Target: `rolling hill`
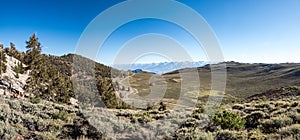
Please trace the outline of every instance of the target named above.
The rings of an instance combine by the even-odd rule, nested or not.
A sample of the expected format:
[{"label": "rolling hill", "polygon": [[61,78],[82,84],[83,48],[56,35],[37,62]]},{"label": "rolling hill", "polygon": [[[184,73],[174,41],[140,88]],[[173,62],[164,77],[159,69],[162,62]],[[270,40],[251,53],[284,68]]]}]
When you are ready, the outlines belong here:
[{"label": "rolling hill", "polygon": [[[227,72],[226,91],[223,102],[239,101],[256,94],[261,93],[270,89],[286,86],[299,86],[300,82],[299,78],[300,64],[294,63],[272,64],[252,64],[233,62],[226,62]],[[181,86],[181,81],[180,74],[185,74],[195,70],[195,68],[186,68],[166,73],[161,76],[166,83],[167,87],[166,93],[164,97],[171,100],[177,99],[179,95]],[[211,83],[211,72],[210,65],[204,65],[206,66],[196,68],[199,74],[200,83],[201,81],[200,87],[201,91],[198,96],[204,101],[208,97]],[[132,86],[140,91],[139,94],[143,96],[147,95],[150,91],[149,84],[149,79],[154,75],[149,73],[139,73],[132,77],[130,81]]]}]

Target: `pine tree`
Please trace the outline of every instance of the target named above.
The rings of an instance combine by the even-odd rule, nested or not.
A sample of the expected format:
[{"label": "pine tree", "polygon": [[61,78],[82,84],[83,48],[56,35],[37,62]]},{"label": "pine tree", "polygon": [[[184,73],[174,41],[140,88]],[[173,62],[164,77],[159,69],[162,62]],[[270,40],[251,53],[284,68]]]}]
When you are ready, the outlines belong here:
[{"label": "pine tree", "polygon": [[16,71],[16,73],[15,77],[18,78],[19,78],[19,71]]},{"label": "pine tree", "polygon": [[29,41],[26,41],[27,46],[26,47],[27,49],[24,60],[25,64],[27,64],[29,69],[31,69],[30,76],[31,77],[27,80],[27,84],[26,91],[31,93],[35,95],[36,97],[40,97],[42,94],[45,84],[43,81],[44,73],[43,73],[46,69],[44,65],[44,61],[41,54],[41,44],[36,36],[36,34],[33,34],[29,39]]},{"label": "pine tree", "polygon": [[2,50],[0,50],[0,75],[1,75],[6,72],[7,66],[6,65],[6,61],[7,63],[5,52]]},{"label": "pine tree", "polygon": [[107,78],[102,78],[98,80],[98,85],[97,83],[99,93],[100,93],[101,98],[107,107],[117,106],[118,104],[118,100],[115,94],[113,86],[111,80]]},{"label": "pine tree", "polygon": [[23,65],[20,61],[18,64],[19,73],[22,74],[26,73],[25,72]]},{"label": "pine tree", "polygon": [[23,56],[22,57],[22,53],[17,50],[14,43],[10,42],[10,46],[7,50],[6,48],[6,53],[10,56],[11,56],[21,61]]},{"label": "pine tree", "polygon": [[8,54],[8,55],[13,56],[14,56],[14,54],[16,51],[15,44],[11,42],[10,43],[10,47],[8,51],[9,51]]},{"label": "pine tree", "polygon": [[27,49],[26,54],[24,60],[25,64],[29,65],[30,69],[33,66],[38,65],[40,60],[38,59],[40,59],[41,49],[41,43],[37,40],[39,40],[36,36],[36,34],[34,34],[30,37],[29,41],[26,41],[27,46],[26,47]]},{"label": "pine tree", "polygon": [[19,62],[18,61],[17,66],[14,67],[14,72],[16,73],[15,77],[18,78],[19,78],[19,74],[24,74],[24,70],[23,66],[21,62]]}]

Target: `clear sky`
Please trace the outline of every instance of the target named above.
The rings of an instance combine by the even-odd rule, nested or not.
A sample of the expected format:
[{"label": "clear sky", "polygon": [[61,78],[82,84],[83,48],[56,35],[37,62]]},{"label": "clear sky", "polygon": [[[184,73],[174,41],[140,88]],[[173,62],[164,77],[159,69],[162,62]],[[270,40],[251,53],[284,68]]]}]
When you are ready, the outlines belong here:
[{"label": "clear sky", "polygon": [[[215,32],[220,42],[224,55],[226,61],[274,63],[295,62],[300,62],[300,0],[178,0],[191,7],[202,15]],[[18,49],[24,51],[25,49],[25,42],[31,34],[37,33],[43,46],[43,53],[57,55],[61,55],[75,52],[77,42],[81,34],[85,28],[99,13],[113,5],[122,1],[120,0],[23,0],[2,0],[0,3],[0,42],[7,46],[11,42],[15,43]],[[187,33],[175,25],[166,22],[153,19],[146,19],[132,22],[125,25],[112,34],[100,52],[99,61],[107,64],[111,62],[111,56],[118,51],[120,46],[134,36],[146,33],[164,33],[182,42],[190,51],[191,55],[194,60],[207,60],[199,48],[199,53],[193,53],[195,45]]]}]

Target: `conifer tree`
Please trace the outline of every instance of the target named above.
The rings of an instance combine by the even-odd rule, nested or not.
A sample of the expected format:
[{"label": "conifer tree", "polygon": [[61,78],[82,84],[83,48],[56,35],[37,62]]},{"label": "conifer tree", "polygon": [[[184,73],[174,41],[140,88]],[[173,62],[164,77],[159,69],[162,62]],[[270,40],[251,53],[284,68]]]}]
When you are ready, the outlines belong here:
[{"label": "conifer tree", "polygon": [[33,66],[35,66],[39,64],[40,62],[41,45],[41,43],[37,40],[39,40],[36,35],[37,34],[33,34],[30,38],[29,41],[26,41],[27,46],[26,47],[27,49],[26,54],[24,60],[25,64],[29,65],[30,69]]},{"label": "conifer tree", "polygon": [[41,56],[41,43],[39,42],[37,37],[36,34],[33,34],[29,39],[29,41],[26,41],[27,46],[26,47],[27,49],[24,60],[24,63],[28,65],[28,69],[32,70],[31,71],[30,73],[30,77],[27,81],[26,91],[31,93],[37,97],[40,97],[42,94],[44,87],[45,89],[45,84],[43,81],[44,73],[42,72],[46,70],[47,69],[43,66],[44,62],[43,59]]},{"label": "conifer tree", "polygon": [[6,65],[7,59],[6,61],[6,56],[4,50],[0,50],[0,75],[1,75],[6,72],[7,67]]}]

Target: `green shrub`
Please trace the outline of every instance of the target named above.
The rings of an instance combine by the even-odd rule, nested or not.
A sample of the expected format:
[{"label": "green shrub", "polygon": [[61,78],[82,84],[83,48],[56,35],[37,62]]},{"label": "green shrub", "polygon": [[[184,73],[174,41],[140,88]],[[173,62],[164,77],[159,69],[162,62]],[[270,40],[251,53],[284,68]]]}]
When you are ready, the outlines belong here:
[{"label": "green shrub", "polygon": [[246,122],[242,117],[237,114],[226,111],[222,112],[224,113],[218,113],[214,116],[213,121],[216,125],[220,125],[222,129],[229,129],[233,130],[233,129],[237,130],[241,130],[244,126]]},{"label": "green shrub", "polygon": [[62,111],[55,112],[53,115],[53,119],[55,119],[66,120],[68,116],[68,113],[66,111],[62,110]]},{"label": "green shrub", "polygon": [[41,98],[39,98],[31,97],[30,100],[31,103],[36,104],[40,103],[41,102]]}]

